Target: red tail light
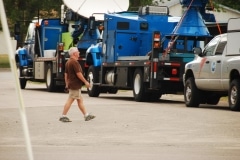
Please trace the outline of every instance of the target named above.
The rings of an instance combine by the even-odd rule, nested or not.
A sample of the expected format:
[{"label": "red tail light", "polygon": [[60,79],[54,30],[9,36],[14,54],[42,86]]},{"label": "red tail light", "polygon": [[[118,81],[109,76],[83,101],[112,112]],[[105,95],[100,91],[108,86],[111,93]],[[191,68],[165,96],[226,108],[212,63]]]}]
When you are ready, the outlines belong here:
[{"label": "red tail light", "polygon": [[172,71],[172,75],[177,75],[178,72],[177,69],[173,68]]}]

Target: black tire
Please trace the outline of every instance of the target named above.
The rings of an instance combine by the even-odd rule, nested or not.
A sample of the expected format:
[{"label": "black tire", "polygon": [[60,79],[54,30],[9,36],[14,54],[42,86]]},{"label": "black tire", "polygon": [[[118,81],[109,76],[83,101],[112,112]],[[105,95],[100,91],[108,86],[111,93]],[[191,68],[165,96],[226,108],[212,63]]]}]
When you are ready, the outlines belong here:
[{"label": "black tire", "polygon": [[108,91],[109,94],[117,94],[118,90],[117,88],[110,88]]},{"label": "black tire", "polygon": [[54,80],[54,75],[52,69],[52,65],[50,64],[47,65],[46,75],[46,79],[45,80],[47,89],[49,92],[53,92],[56,91],[56,88]]},{"label": "black tire", "polygon": [[94,83],[99,83],[99,74],[100,68],[98,67],[90,66],[88,70],[87,77],[87,79],[91,86],[92,87],[88,88],[88,95],[91,97],[98,97],[100,93],[100,89],[99,85],[94,85]]},{"label": "black tire", "polygon": [[17,73],[19,73],[19,79],[20,87],[21,89],[25,89],[27,82],[28,81],[24,78],[21,78],[20,77],[22,77],[22,67],[20,67],[18,68],[19,72]]},{"label": "black tire", "polygon": [[231,80],[230,87],[228,93],[228,98],[229,106],[232,111],[240,111],[240,80],[236,79],[235,78],[232,82]]},{"label": "black tire", "polygon": [[191,77],[187,79],[184,87],[184,95],[185,105],[188,107],[197,107],[199,106],[201,97],[200,96],[200,91],[197,89],[194,78],[192,77]]},{"label": "black tire", "polygon": [[134,73],[133,82],[133,90],[134,100],[140,102],[146,101],[148,98],[147,94],[146,93],[146,87],[143,81],[143,73],[141,69],[136,69]]},{"label": "black tire", "polygon": [[26,79],[20,78],[19,77],[20,85],[21,89],[25,89],[27,81]]},{"label": "black tire", "polygon": [[161,98],[162,94],[162,93],[158,91],[156,91],[148,93],[148,101],[153,102],[157,101]]}]

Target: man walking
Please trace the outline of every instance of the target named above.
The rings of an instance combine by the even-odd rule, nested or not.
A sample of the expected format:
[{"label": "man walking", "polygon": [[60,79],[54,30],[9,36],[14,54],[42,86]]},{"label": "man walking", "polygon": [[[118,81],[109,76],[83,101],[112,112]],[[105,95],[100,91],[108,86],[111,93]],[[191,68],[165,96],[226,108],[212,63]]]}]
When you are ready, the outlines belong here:
[{"label": "man walking", "polygon": [[82,69],[80,65],[77,60],[78,60],[79,56],[79,52],[77,47],[71,47],[69,50],[70,59],[67,62],[65,68],[64,79],[65,77],[66,89],[70,90],[69,91],[69,96],[64,106],[64,108],[62,114],[62,115],[59,120],[63,122],[71,122],[71,120],[66,116],[74,100],[76,100],[79,108],[83,115],[84,115],[85,121],[88,121],[94,118],[95,118],[95,116],[88,113],[87,112],[83,103],[83,98],[81,94],[81,88],[84,83],[87,88],[91,87],[90,86],[90,85],[86,79],[84,77],[82,73]]}]

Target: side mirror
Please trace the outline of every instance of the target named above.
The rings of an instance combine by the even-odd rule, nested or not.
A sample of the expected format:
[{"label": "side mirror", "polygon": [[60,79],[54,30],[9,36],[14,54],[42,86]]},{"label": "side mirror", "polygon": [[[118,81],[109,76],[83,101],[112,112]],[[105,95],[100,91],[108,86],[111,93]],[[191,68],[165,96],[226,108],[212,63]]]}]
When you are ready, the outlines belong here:
[{"label": "side mirror", "polygon": [[89,18],[88,25],[88,29],[91,30],[95,30],[96,29],[95,18],[96,17],[92,16]]},{"label": "side mirror", "polygon": [[194,54],[201,55],[202,53],[202,49],[198,47],[195,47],[193,50]]}]

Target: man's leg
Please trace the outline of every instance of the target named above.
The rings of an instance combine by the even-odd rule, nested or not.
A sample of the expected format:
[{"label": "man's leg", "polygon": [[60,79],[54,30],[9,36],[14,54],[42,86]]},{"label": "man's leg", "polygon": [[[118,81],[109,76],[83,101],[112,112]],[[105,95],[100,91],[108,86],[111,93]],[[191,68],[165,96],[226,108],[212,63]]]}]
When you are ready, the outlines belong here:
[{"label": "man's leg", "polygon": [[70,97],[69,97],[66,102],[64,106],[64,108],[62,114],[62,115],[59,120],[63,122],[71,122],[71,121],[66,115],[68,112],[71,106],[71,105],[75,99],[74,99]]},{"label": "man's leg", "polygon": [[74,100],[74,99],[69,97],[66,102],[64,106],[63,113],[62,111],[62,115],[66,115],[68,112]]},{"label": "man's leg", "polygon": [[84,116],[87,114],[85,107],[83,103],[83,99],[81,95],[80,94],[79,99],[77,99],[78,106],[80,110]]},{"label": "man's leg", "polygon": [[83,113],[85,121],[88,121],[95,118],[95,116],[87,113],[86,109],[83,103],[83,99],[81,95],[80,95],[79,99],[77,99],[78,106],[82,113]]}]

